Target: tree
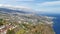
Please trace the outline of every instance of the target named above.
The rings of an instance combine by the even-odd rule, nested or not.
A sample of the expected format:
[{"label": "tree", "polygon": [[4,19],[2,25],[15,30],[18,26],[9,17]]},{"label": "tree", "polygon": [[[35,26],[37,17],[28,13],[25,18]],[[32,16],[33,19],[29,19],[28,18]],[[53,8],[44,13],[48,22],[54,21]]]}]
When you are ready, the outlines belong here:
[{"label": "tree", "polygon": [[15,34],[14,30],[8,30],[6,34]]},{"label": "tree", "polygon": [[0,19],[0,26],[3,25],[3,19]]}]

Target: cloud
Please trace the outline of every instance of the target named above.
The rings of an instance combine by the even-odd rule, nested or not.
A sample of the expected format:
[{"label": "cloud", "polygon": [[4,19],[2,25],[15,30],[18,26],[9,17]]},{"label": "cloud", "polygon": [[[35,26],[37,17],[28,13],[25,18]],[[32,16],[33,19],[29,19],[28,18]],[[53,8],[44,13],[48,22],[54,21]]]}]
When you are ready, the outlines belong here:
[{"label": "cloud", "polygon": [[34,0],[0,0],[1,1],[36,1]]},{"label": "cloud", "polygon": [[14,0],[17,1],[35,1],[33,0]]},{"label": "cloud", "polygon": [[46,2],[40,3],[37,5],[45,6],[49,6],[60,5],[60,1],[54,1],[50,2]]},{"label": "cloud", "polygon": [[[50,1],[50,2],[42,2],[42,3],[32,3],[31,4],[27,2],[26,4],[25,2],[23,3],[23,2],[22,3],[15,3],[16,5],[20,5],[20,6],[12,6],[13,4],[12,5],[8,5],[7,3],[6,4],[0,4],[0,6],[2,6],[3,7],[4,6],[4,7],[24,8],[24,9],[29,9],[30,10],[30,9],[33,9],[37,11],[53,12],[52,11],[55,11],[55,14],[57,11],[60,11],[60,1]],[[28,0],[28,1],[35,1],[35,0]],[[20,1],[20,0],[15,0],[15,1]],[[11,0],[11,1],[14,1],[14,0]],[[22,0],[23,1],[23,0]],[[25,1],[25,0],[24,1]],[[27,0],[26,0],[27,1]],[[25,4],[24,4],[25,3]]]},{"label": "cloud", "polygon": [[14,10],[19,10],[28,11],[33,12],[35,11],[31,8],[26,6],[17,6],[5,4],[0,4],[0,8],[6,8]]},{"label": "cloud", "polygon": [[50,12],[60,13],[59,10],[60,12],[60,1],[53,1],[49,2],[45,2],[36,4],[39,6],[37,10],[41,11]]},{"label": "cloud", "polygon": [[30,7],[22,6],[17,6],[5,4],[0,4],[0,7],[8,7],[19,8],[28,8]]},{"label": "cloud", "polygon": [[18,2],[23,1],[21,2],[26,1],[36,1],[34,0],[6,0],[9,1]]}]

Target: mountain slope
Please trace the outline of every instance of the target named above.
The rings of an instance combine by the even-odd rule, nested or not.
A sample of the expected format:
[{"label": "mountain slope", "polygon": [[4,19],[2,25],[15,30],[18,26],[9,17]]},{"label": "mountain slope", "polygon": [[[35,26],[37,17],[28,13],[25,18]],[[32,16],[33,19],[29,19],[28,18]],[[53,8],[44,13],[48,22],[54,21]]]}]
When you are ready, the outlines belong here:
[{"label": "mountain slope", "polygon": [[[3,31],[5,30],[8,31],[8,28],[9,30],[14,30],[14,32],[19,34],[24,34],[25,33],[25,34],[56,34],[54,33],[52,26],[53,25],[52,18],[46,16],[39,16],[34,13],[30,12],[31,10],[25,9],[23,8],[22,10],[20,7],[18,10],[17,8],[13,8],[11,9],[11,8],[6,8],[6,7],[0,8],[0,19],[3,19],[3,23],[2,23],[3,25],[0,26],[6,26],[5,27],[0,29],[1,32],[0,33],[4,33],[4,32],[2,32]],[[6,23],[4,24],[4,23]],[[8,27],[6,28],[6,27]],[[1,31],[1,30],[3,30]],[[26,32],[27,31],[27,32]]]}]

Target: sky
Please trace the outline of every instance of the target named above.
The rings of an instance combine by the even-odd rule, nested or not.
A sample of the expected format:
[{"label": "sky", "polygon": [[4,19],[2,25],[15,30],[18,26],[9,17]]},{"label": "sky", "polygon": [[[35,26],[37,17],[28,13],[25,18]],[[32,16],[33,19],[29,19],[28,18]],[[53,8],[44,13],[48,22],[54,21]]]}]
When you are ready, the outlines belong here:
[{"label": "sky", "polygon": [[0,0],[0,7],[3,3],[3,5],[9,5],[18,6],[22,6],[31,8],[36,11],[49,12],[60,13],[60,0]]}]

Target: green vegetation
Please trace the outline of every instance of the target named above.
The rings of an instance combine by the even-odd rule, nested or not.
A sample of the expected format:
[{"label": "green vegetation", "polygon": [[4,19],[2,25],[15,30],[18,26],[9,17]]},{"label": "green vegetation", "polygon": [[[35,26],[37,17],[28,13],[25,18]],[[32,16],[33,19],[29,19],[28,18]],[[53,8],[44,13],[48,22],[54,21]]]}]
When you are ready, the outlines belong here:
[{"label": "green vegetation", "polygon": [[0,26],[3,25],[3,19],[0,19]]},{"label": "green vegetation", "polygon": [[[10,30],[8,29],[6,34],[45,34],[46,33],[47,34],[52,33],[50,34],[54,34],[53,30],[52,29],[49,25],[47,27],[47,24],[42,23],[42,22],[36,25],[33,25],[33,23],[30,23],[26,24],[28,23],[23,23],[19,24],[15,22],[12,22],[11,25],[13,26],[18,25],[18,28]],[[0,25],[2,25],[6,24],[6,21],[2,19],[0,19]],[[16,30],[19,28],[19,30],[17,32]],[[16,31],[16,32],[15,33],[15,31]]]},{"label": "green vegetation", "polygon": [[14,30],[7,30],[7,33],[5,34],[15,34]]},{"label": "green vegetation", "polygon": [[51,26],[50,28],[48,24],[48,27],[46,24],[42,24],[34,25],[31,26],[31,24],[22,24],[25,28],[20,27],[22,28],[18,29],[20,30],[15,33],[18,34],[50,34],[48,33],[53,34],[54,34],[53,29],[52,31]]},{"label": "green vegetation", "polygon": [[0,19],[0,26],[7,24],[7,21],[3,19]]},{"label": "green vegetation", "polygon": [[24,29],[20,29],[17,33],[16,31],[16,34],[24,34],[25,32],[25,30]]},{"label": "green vegetation", "polygon": [[[0,19],[0,26],[4,25],[4,26],[7,26],[3,28],[4,31],[4,29],[7,30],[7,33],[6,34],[54,34],[54,32],[51,26],[46,23],[45,23],[45,21],[49,21],[50,24],[50,19],[46,19],[46,18],[44,19],[44,17],[37,17],[37,16],[32,16],[31,18],[30,16],[27,17],[27,16],[22,16],[22,18],[19,18],[20,19],[24,18],[23,20],[18,20],[15,16],[12,17],[12,16],[10,16],[8,15],[8,17],[6,17],[4,16],[3,20],[2,18]],[[18,21],[20,21],[21,23],[18,23]],[[11,28],[11,30],[9,30]],[[6,15],[7,16],[7,15]],[[13,18],[14,17],[14,18]],[[25,18],[26,18],[26,19]],[[41,18],[41,19],[40,19]],[[15,26],[16,26],[16,27]]]}]

